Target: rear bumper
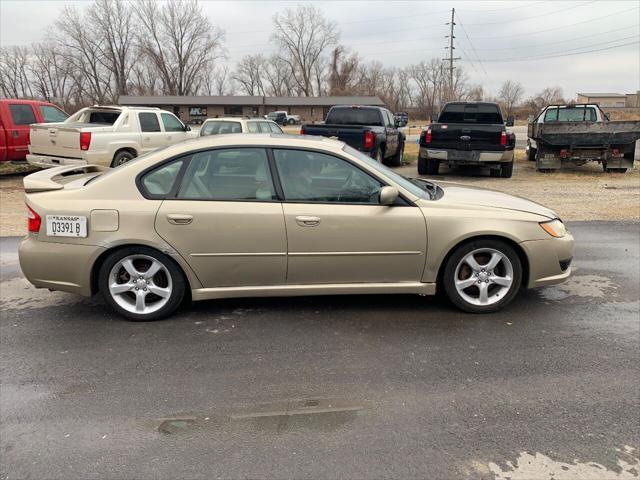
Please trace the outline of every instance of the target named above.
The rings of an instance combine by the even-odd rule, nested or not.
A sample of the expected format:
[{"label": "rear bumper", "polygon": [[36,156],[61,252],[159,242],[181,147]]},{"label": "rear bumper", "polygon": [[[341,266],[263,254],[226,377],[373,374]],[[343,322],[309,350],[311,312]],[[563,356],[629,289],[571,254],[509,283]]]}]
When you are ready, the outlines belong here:
[{"label": "rear bumper", "polygon": [[572,235],[568,233],[563,238],[551,238],[543,240],[527,241],[520,243],[528,259],[529,267],[529,277],[527,283],[527,288],[533,288],[540,287],[562,283],[570,277],[572,272],[572,268],[570,264],[574,254],[574,239]]},{"label": "rear bumper", "polygon": [[35,154],[27,154],[26,157],[28,164],[43,168],[47,168],[63,166],[79,166],[89,164],[86,160],[82,159],[58,157]]},{"label": "rear bumper", "polygon": [[420,146],[419,158],[434,159],[452,164],[467,165],[480,165],[492,163],[500,163],[513,161],[514,152],[512,149],[503,151],[458,150],[436,149]]},{"label": "rear bumper", "polygon": [[97,258],[105,249],[101,247],[84,245],[47,242],[38,241],[34,235],[29,235],[21,243],[19,247],[19,260],[21,269],[26,279],[37,288],[46,288],[68,292],[85,296],[91,296],[91,282],[90,273],[93,265]]}]

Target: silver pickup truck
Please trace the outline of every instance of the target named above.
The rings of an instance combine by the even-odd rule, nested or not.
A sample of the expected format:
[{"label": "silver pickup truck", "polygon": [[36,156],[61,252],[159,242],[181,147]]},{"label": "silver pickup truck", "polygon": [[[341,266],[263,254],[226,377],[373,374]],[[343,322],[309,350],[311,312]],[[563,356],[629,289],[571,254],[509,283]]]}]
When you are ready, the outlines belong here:
[{"label": "silver pickup truck", "polygon": [[601,163],[604,171],[623,173],[633,166],[635,151],[635,143],[640,137],[640,121],[610,121],[608,116],[595,104],[578,104],[574,105],[548,105],[536,117],[530,117],[528,127],[527,154],[528,160],[536,162],[536,169],[544,173],[560,169],[564,164],[581,165],[590,161],[596,161]]}]

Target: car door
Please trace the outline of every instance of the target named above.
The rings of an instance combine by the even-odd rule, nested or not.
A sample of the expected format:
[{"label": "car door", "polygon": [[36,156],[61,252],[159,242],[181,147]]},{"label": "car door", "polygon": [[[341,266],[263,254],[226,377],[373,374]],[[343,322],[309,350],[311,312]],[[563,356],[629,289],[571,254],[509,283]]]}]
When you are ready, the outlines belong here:
[{"label": "car door", "polygon": [[395,124],[395,120],[392,114],[389,111],[385,110],[384,111],[386,122],[386,131],[387,143],[386,156],[389,157],[393,155],[397,152],[399,137],[399,131]]},{"label": "car door", "polygon": [[30,125],[37,123],[36,112],[31,104],[19,103],[9,103],[8,108],[10,116],[10,125],[5,125],[6,131],[6,136],[7,160],[24,160],[28,151]]},{"label": "car door", "polygon": [[[173,193],[162,204],[156,216],[156,229],[160,236],[179,252],[190,265],[205,288],[274,285],[284,285],[286,277],[286,236],[282,206],[277,197],[265,149],[260,148],[212,149],[196,153],[182,160],[182,180]],[[160,192],[168,186],[161,171],[154,171],[143,178],[141,183],[153,197],[153,191]]]},{"label": "car door", "polygon": [[380,181],[346,159],[323,153],[299,149],[273,149],[273,155],[284,198],[283,208],[287,234],[288,254],[287,284],[320,284],[381,282],[386,283],[420,281],[425,261],[426,247],[426,226],[424,217],[419,208],[403,201],[393,206],[382,206],[379,202]]},{"label": "car door", "polygon": [[162,131],[157,113],[153,112],[139,112],[138,116],[140,127],[142,152],[146,153],[166,145],[165,133]]},{"label": "car door", "polygon": [[161,118],[165,134],[165,144],[170,145],[185,140],[188,135],[185,125],[181,122],[173,115],[169,113],[161,113]]}]

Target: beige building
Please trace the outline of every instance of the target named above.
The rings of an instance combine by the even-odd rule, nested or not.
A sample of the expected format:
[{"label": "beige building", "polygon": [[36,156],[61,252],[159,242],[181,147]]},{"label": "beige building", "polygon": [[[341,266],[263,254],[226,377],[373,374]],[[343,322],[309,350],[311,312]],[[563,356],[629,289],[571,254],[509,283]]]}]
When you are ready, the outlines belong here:
[{"label": "beige building", "polygon": [[594,103],[599,105],[601,107],[626,107],[627,96],[623,94],[611,93],[577,93],[577,103],[582,104]]},{"label": "beige building", "polygon": [[300,115],[302,122],[322,121],[329,109],[335,105],[364,105],[385,106],[381,99],[375,96],[335,96],[313,97],[278,97],[256,96],[120,96],[119,105],[159,107],[173,112],[185,122],[223,116],[262,116],[272,111],[284,110],[293,115]]}]

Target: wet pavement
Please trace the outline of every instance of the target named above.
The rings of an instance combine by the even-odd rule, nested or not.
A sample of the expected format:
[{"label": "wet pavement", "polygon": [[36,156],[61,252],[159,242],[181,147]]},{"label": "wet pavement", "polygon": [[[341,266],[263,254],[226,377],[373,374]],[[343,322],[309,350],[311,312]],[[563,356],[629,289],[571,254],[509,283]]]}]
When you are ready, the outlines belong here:
[{"label": "wet pavement", "polygon": [[482,317],[459,313],[442,300],[415,296],[367,296],[278,299],[239,299],[197,303],[164,322],[135,324],[120,320],[99,301],[34,289],[21,278],[17,262],[17,239],[0,239],[0,299],[2,311],[0,322],[0,478],[362,478],[366,477],[485,478],[637,478],[640,435],[640,311],[640,224],[591,222],[570,224],[577,243],[574,277],[567,284],[523,293],[506,311]]}]

